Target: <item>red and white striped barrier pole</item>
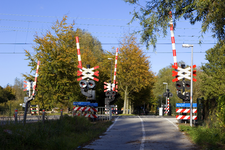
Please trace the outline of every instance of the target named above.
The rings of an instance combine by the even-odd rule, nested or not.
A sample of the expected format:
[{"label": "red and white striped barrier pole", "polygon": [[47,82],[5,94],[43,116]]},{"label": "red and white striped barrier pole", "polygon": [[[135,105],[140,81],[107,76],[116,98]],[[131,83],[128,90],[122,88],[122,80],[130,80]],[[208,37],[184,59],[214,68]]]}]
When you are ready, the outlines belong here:
[{"label": "red and white striped barrier pole", "polygon": [[32,95],[34,96],[35,95],[35,91],[37,84],[37,79],[39,67],[40,61],[38,61],[37,64],[36,72],[35,77],[35,81],[33,83],[33,91]]},{"label": "red and white striped barrier pole", "polygon": [[168,114],[169,112],[169,96],[167,99],[167,105],[166,103],[167,107],[163,109],[166,111],[163,113]]},{"label": "red and white striped barrier pole", "polygon": [[117,87],[116,82],[116,75],[117,67],[118,53],[118,49],[117,47],[116,52],[115,62],[114,75],[114,79],[112,87],[112,90],[117,92],[116,89],[116,85]]},{"label": "red and white striped barrier pole", "polygon": [[170,19],[171,17],[170,22],[170,31],[171,35],[172,49],[173,55],[174,65],[172,67],[176,69],[178,67],[177,64],[177,58],[176,53],[175,40],[174,35],[173,24],[172,13],[170,10]]},{"label": "red and white striped barrier pole", "polygon": [[167,103],[167,110],[169,113],[169,98],[168,96]]},{"label": "red and white striped barrier pole", "polygon": [[78,59],[78,65],[79,63],[78,68],[80,68],[80,71],[82,71],[81,67],[82,68],[81,56],[80,49],[79,41],[79,37],[77,35],[76,40],[77,51]]}]

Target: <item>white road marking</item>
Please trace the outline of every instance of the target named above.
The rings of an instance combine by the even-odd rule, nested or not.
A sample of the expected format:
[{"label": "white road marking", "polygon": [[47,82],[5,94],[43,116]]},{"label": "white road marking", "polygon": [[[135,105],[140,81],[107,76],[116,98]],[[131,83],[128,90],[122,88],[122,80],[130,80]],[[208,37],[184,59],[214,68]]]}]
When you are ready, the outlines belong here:
[{"label": "white road marking", "polygon": [[141,119],[139,115],[138,117],[140,118],[142,126],[142,138],[141,143],[140,150],[144,150],[145,134],[144,124],[142,118]]},{"label": "white road marking", "polygon": [[107,132],[113,127],[117,120],[117,119],[121,116],[117,117],[112,125],[108,128],[106,132]]},{"label": "white road marking", "polygon": [[169,121],[171,123],[178,129],[179,129],[178,126],[168,119],[167,118],[163,118]]}]

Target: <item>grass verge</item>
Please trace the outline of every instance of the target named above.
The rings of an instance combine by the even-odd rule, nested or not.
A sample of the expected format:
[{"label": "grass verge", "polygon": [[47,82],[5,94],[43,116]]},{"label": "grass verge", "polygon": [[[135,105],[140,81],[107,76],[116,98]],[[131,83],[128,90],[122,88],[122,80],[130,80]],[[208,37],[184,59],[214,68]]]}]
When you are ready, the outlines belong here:
[{"label": "grass verge", "polygon": [[0,149],[14,150],[16,149],[31,150],[29,149],[38,150],[48,150],[55,149],[53,150],[71,149],[75,149],[79,146],[82,146],[99,137],[103,133],[107,130],[107,128],[113,123],[110,121],[102,121],[90,122],[87,118],[81,117],[72,117],[65,115],[62,119],[58,120],[51,120],[47,121],[43,124],[42,122],[32,123],[28,123],[24,126],[21,124],[11,124],[0,126]]},{"label": "grass verge", "polygon": [[180,131],[185,132],[191,139],[194,143],[201,147],[201,149],[214,150],[224,150],[225,148],[225,131],[224,133],[223,129],[215,128],[210,128],[202,126],[195,127],[191,127],[188,125],[179,125]]},{"label": "grass verge", "polygon": [[137,116],[134,114],[118,114],[118,116]]}]

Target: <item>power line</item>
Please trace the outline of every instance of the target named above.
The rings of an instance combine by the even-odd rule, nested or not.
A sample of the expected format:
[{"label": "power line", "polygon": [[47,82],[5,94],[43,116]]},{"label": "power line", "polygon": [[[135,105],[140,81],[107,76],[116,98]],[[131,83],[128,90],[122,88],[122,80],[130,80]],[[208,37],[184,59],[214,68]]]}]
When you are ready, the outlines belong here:
[{"label": "power line", "polygon": [[[0,29],[0,30],[7,30],[4,32],[13,32],[17,31],[22,32],[31,32],[31,33],[35,32],[39,33],[43,33],[45,31],[40,32],[42,31],[38,31],[32,30],[34,31],[26,30],[21,30],[15,29],[17,30],[13,29]],[[3,32],[4,31],[2,31],[2,32]]]},{"label": "power line", "polygon": [[[27,54],[24,52],[0,52],[0,54]],[[157,52],[142,52],[145,53],[149,53],[162,54],[170,54],[173,52],[159,52],[155,51]],[[200,51],[198,52],[192,52],[195,53],[207,53],[205,52]],[[192,53],[190,52],[176,52],[179,53]],[[35,52],[30,52],[30,54],[35,54]]]},{"label": "power line", "polygon": [[[10,14],[0,13],[0,15],[16,16],[34,17],[47,18],[63,18],[63,16],[46,16],[34,15],[30,15],[16,14]],[[116,19],[102,18],[89,18],[75,17],[68,17],[66,18],[75,19],[80,19],[95,20],[113,20],[116,21],[114,20],[119,21],[131,21],[128,19]]]},{"label": "power line", "polygon": [[[163,53],[167,53],[170,54],[174,52],[159,52],[155,51],[157,52],[142,52],[145,53],[154,53],[156,54],[161,53],[159,54]],[[197,51],[193,52],[194,53],[207,53],[205,52],[201,52],[203,51],[195,52]],[[178,53],[192,53],[190,52],[175,52]]]},{"label": "power line", "polygon": [[[111,25],[97,24],[89,24],[75,23],[75,26],[78,25],[93,26],[102,26],[117,27],[128,27],[141,28],[140,26],[125,25]],[[27,22],[42,23],[51,23],[51,24],[56,22],[49,22],[37,21],[23,20],[19,20],[5,19],[0,19],[1,22],[1,20],[5,21],[9,21],[22,22]]]},{"label": "power line", "polygon": [[[32,32],[41,33],[46,33],[46,31],[44,31],[49,29],[34,28],[20,27],[3,26],[0,26],[0,28],[7,28],[5,29],[0,29],[1,30],[5,30],[13,32],[17,31],[22,32],[27,32],[34,33]],[[91,32],[87,31],[88,33],[95,34],[111,34],[120,35],[124,33],[105,32]],[[191,37],[193,38],[197,36],[191,36],[193,35],[189,36],[190,35],[184,36],[180,36],[179,35],[175,36],[175,37]],[[117,38],[119,37],[105,36],[97,36],[100,37],[108,37],[113,38]],[[175,41],[177,41],[181,40],[182,42],[182,39],[178,39]],[[166,39],[157,39],[160,40],[168,40]],[[18,30],[20,29],[25,29],[23,30]],[[207,36],[205,37],[209,37],[211,36]],[[35,30],[40,30],[38,31],[37,31]],[[43,31],[39,31],[41,30]],[[187,41],[186,39],[185,41]],[[8,28],[10,29],[7,29]]]},{"label": "power line", "polygon": [[[18,27],[11,27],[12,29],[1,29],[0,30],[7,30],[3,32],[14,32],[18,31],[20,32],[24,32],[28,33],[26,32],[35,33],[33,32],[37,33],[41,33],[43,34],[47,32],[45,31],[44,30],[47,30],[47,29],[34,28]],[[104,32],[90,32],[86,31],[89,33],[94,34],[108,34],[117,35],[121,35],[124,33],[120,33]],[[109,36],[93,35],[96,37],[111,38],[123,38],[123,36]],[[197,40],[181,39],[183,38],[178,36],[180,35],[174,37],[178,37],[176,39],[176,41],[195,41]],[[203,45],[204,43],[203,42],[208,42],[206,44],[212,44],[212,43],[215,44],[215,42],[210,42],[213,40],[202,40],[202,42]],[[162,39],[158,39],[158,41],[167,41],[169,40],[164,38]],[[13,29],[13,28],[14,28],[25,29],[23,30]],[[39,31],[33,30],[31,32],[31,29],[38,29]],[[7,26],[0,26],[1,27],[9,27]],[[156,43],[159,44],[166,44],[164,43]],[[43,30],[44,31],[41,31],[40,30]],[[186,36],[189,37],[191,36]],[[192,37],[194,38],[193,35]],[[180,43],[175,43],[178,44]]]},{"label": "power line", "polygon": [[[37,30],[48,30],[46,29],[34,28],[20,27],[4,26],[0,26],[0,28],[13,28],[20,29],[34,30],[34,31]],[[122,34],[122,33],[108,32],[91,32],[89,33],[103,34]],[[24,30],[22,30],[22,31],[23,31]],[[87,32],[88,32],[88,31],[87,30]]]},{"label": "power line", "polygon": [[[63,16],[47,16],[35,15],[31,15],[17,14],[10,14],[0,13],[0,15],[15,16],[29,17],[33,17],[46,18],[63,18]],[[129,21],[132,19],[122,19],[108,18],[90,18],[76,17],[68,17],[66,18],[75,19],[80,19],[95,20],[115,20],[119,21],[117,20],[122,21]],[[191,22],[189,21],[178,21],[181,22]],[[139,5],[142,7],[144,7],[140,5],[141,4],[137,4]]]},{"label": "power line", "polygon": [[41,23],[54,23],[56,22],[51,22],[37,21],[24,20],[20,20],[6,19],[0,19],[0,21],[9,21],[22,22],[28,22]]},{"label": "power line", "polygon": [[24,52],[0,52],[0,54],[27,54]]},{"label": "power line", "polygon": [[[143,28],[140,26],[124,25],[114,25],[98,24],[89,24],[75,23],[75,26],[83,25],[86,26],[102,26],[117,27],[122,27],[137,28]],[[55,23],[53,20],[53,22],[37,21],[25,20],[21,20],[5,19],[0,19],[0,21],[8,21],[23,22],[27,22],[42,23]],[[196,30],[201,30],[201,28],[177,28],[175,29],[187,30],[185,29]]]},{"label": "power line", "polygon": [[[33,45],[38,43],[0,43],[0,45]],[[118,45],[121,43],[101,43],[101,45]],[[156,43],[156,45],[171,45],[171,43]],[[217,44],[215,43],[200,43],[202,44],[198,43],[191,43],[194,44],[200,45],[203,44]],[[185,44],[183,43],[175,43],[178,44]],[[141,45],[143,44],[141,43],[136,43]]]},{"label": "power line", "polygon": [[29,29],[36,30],[43,30],[45,29],[37,28],[30,28],[24,27],[20,27],[6,26],[0,26],[0,28],[13,28],[20,29],[24,29],[31,30]]}]

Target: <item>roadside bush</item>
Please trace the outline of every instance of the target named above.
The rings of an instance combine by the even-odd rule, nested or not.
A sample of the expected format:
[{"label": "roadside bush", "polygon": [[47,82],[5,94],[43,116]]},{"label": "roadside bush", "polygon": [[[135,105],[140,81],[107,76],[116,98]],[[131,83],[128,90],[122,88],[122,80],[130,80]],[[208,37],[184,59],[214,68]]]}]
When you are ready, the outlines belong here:
[{"label": "roadside bush", "polygon": [[193,127],[183,125],[179,125],[180,129],[180,131],[185,132],[188,134],[194,143],[195,143],[201,146],[203,150],[204,149],[208,149],[221,150],[225,149],[225,133],[221,128],[217,128],[215,127],[211,128],[203,126]]}]

